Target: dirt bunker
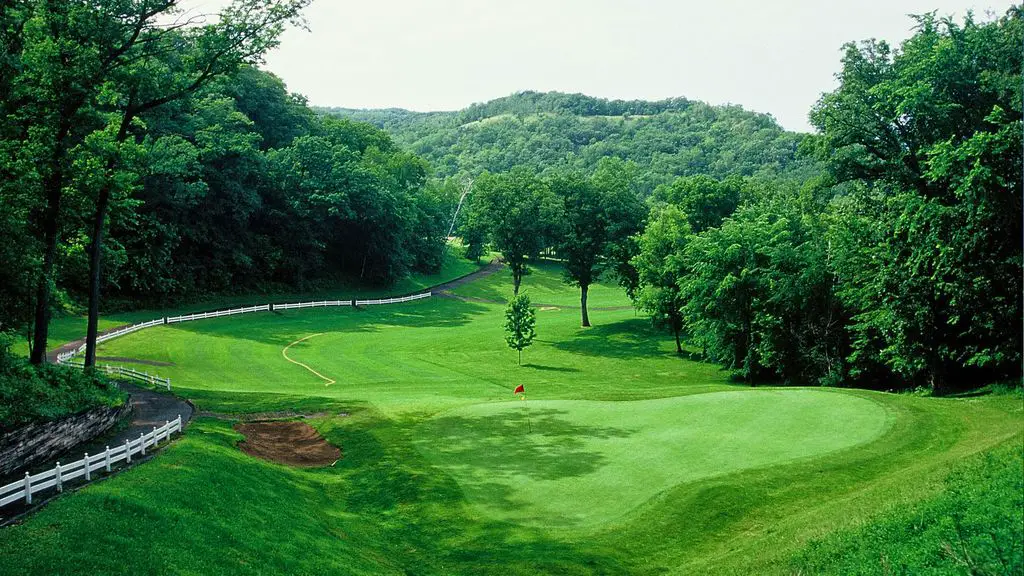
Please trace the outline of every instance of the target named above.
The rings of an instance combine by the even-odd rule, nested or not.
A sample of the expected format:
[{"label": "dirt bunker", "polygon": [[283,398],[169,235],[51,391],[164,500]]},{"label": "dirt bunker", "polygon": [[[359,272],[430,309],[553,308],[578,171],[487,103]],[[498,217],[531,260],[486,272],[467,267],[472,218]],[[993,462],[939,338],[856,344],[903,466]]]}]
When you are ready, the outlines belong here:
[{"label": "dirt bunker", "polygon": [[234,427],[246,438],[237,445],[243,452],[256,457],[287,465],[301,467],[318,467],[331,465],[341,458],[341,449],[327,442],[314,428],[303,422],[291,421],[269,421],[261,422],[240,423]]}]

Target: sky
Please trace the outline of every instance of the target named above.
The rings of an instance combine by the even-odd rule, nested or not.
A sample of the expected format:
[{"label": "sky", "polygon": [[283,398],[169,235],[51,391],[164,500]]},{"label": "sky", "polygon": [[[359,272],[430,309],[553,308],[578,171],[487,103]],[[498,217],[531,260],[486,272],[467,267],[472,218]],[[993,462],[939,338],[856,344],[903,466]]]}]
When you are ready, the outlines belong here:
[{"label": "sky", "polygon": [[[729,103],[772,115],[787,130],[812,131],[806,116],[822,93],[834,89],[844,42],[877,37],[896,44],[913,34],[913,21],[906,15],[932,11],[961,18],[969,8],[982,18],[989,10],[1001,15],[1013,3],[1005,0],[859,0],[836,2],[825,0],[380,0],[365,1],[315,0],[306,12],[310,31],[293,29],[284,33],[279,47],[267,55],[264,68],[280,76],[292,91],[305,95],[312,105],[357,108],[396,107],[419,111],[454,110],[524,90],[575,92],[606,98],[654,100],[680,96],[716,104]],[[185,0],[189,10],[213,12],[227,0]]]}]

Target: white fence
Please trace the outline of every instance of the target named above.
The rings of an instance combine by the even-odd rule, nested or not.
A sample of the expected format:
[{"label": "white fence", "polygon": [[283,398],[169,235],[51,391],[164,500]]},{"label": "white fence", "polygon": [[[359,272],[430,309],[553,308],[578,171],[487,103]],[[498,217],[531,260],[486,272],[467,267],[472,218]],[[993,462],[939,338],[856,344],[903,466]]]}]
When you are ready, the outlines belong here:
[{"label": "white fence", "polygon": [[266,305],[247,307],[186,315],[174,317],[167,317],[161,320],[157,322],[169,324],[204,319],[221,317],[270,310],[270,304]]},{"label": "white fence", "polygon": [[398,298],[379,299],[371,300],[355,300],[355,306],[389,304],[402,303],[421,299],[430,297],[432,294],[429,292],[425,293]]},{"label": "white fence", "polygon": [[333,301],[314,301],[303,303],[295,303],[275,304],[271,307],[273,311],[306,308],[319,307],[342,306],[353,306],[353,300],[335,300]]},{"label": "white fence", "polygon": [[[171,382],[170,378],[166,378],[129,368],[104,364],[98,364],[96,368],[103,371],[107,374],[128,378],[148,383],[152,385],[163,385],[169,392],[171,389]],[[84,368],[84,364],[66,361],[61,363],[62,365],[75,367]]]},{"label": "white fence", "polygon": [[140,435],[137,440],[126,440],[124,444],[113,448],[107,446],[105,451],[91,456],[87,452],[82,459],[70,464],[62,465],[58,462],[54,468],[34,475],[26,473],[24,479],[15,481],[0,488],[0,507],[19,501],[23,501],[30,506],[33,501],[33,495],[53,487],[59,492],[63,492],[63,483],[83,476],[86,482],[92,480],[92,473],[101,469],[109,474],[112,465],[122,461],[130,464],[134,455],[139,454],[145,456],[147,448],[156,447],[162,439],[167,440],[173,432],[181,433],[183,423],[180,414],[176,420],[167,422],[159,428],[154,427],[152,432]]},{"label": "white fence", "polygon": [[[98,336],[97,343],[105,341],[158,325],[171,324],[210,318],[215,318],[247,313],[320,307],[343,306],[359,306],[393,304],[408,302],[431,297],[431,291],[419,294],[396,298],[361,300],[330,300],[295,303],[270,304],[161,318],[129,326]],[[111,374],[122,376],[154,384],[163,384],[170,391],[170,379],[118,366],[101,365],[100,368]],[[57,358],[58,363],[65,363],[85,351],[85,344],[66,352],[58,353]]]}]

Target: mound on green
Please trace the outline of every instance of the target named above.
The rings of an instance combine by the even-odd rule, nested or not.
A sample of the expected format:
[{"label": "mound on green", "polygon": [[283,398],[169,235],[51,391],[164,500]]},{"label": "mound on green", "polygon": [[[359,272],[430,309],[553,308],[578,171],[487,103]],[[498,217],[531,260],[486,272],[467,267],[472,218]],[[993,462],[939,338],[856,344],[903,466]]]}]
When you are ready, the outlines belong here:
[{"label": "mound on green", "polygon": [[886,412],[879,404],[860,397],[818,390],[784,390],[780,391],[731,391],[643,401],[608,402],[563,400],[487,403],[445,412],[424,423],[416,432],[417,445],[432,463],[451,474],[465,490],[468,498],[493,518],[548,528],[592,529],[631,511],[650,497],[677,484],[845,449],[873,440],[886,430]]}]

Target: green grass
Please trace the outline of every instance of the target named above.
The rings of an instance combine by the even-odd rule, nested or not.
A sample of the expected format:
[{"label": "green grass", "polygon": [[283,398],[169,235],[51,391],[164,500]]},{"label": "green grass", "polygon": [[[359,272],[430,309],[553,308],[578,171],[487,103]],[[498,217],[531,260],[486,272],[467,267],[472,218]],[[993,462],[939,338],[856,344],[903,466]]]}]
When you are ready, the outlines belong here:
[{"label": "green grass", "polygon": [[893,509],[857,529],[841,532],[814,544],[793,564],[796,571],[818,574],[884,574],[901,573],[930,574],[1008,574],[1024,565],[1024,445],[1010,444],[959,465],[946,480],[946,492],[928,499],[912,509]]},{"label": "green grass", "polygon": [[[530,296],[532,302],[537,305],[576,306],[580,305],[580,288],[566,284],[563,278],[561,263],[547,260],[540,260],[530,265],[531,272],[524,277],[520,291]],[[511,273],[506,270],[479,281],[464,285],[454,290],[456,295],[493,301],[506,302],[512,295]],[[614,307],[630,307],[631,302],[622,290],[612,282],[603,281],[590,287],[588,293],[588,308]]]},{"label": "green grass", "polygon": [[[315,299],[364,299],[411,293],[467,275],[479,269],[481,265],[462,258],[462,248],[457,246],[446,252],[440,271],[435,274],[419,274],[408,277],[387,288],[350,286],[339,286],[328,290],[297,292],[277,292],[266,294],[227,295],[204,299],[194,303],[165,308],[156,308],[108,313],[101,315],[98,330],[103,331],[127,324],[143,322],[166,316],[221,309],[239,306],[276,302],[294,302]],[[54,316],[49,328],[49,348],[52,349],[85,336],[87,325],[87,317],[78,313]],[[28,355],[28,342],[22,338],[11,347],[14,353]]]},{"label": "green grass", "polygon": [[563,400],[485,403],[443,413],[425,422],[416,432],[417,445],[432,463],[451,474],[465,490],[468,499],[492,517],[541,528],[590,529],[625,515],[655,495],[678,484],[842,450],[875,439],[886,430],[886,412],[879,404],[853,396],[814,390],[732,391],[641,401],[610,402]]},{"label": "green grass", "polygon": [[[154,370],[172,377],[175,390],[203,409],[234,413],[289,409],[328,413],[311,423],[344,451],[335,467],[309,470],[288,468],[248,457],[233,446],[239,439],[228,422],[204,418],[154,461],[55,501],[20,525],[0,530],[0,573],[359,574],[788,574],[807,543],[856,527],[892,507],[910,506],[942,493],[951,464],[1020,439],[1024,418],[1017,394],[943,399],[846,390],[750,388],[731,384],[720,368],[676,357],[671,341],[629,310],[594,310],[592,328],[581,329],[575,308],[538,312],[538,341],[525,351],[521,368],[502,338],[503,305],[435,298],[407,305],[359,309],[320,309],[206,320],[144,331],[103,344],[101,354],[174,362]],[[572,304],[576,292],[559,282],[554,266],[524,279],[526,287]],[[507,293],[509,278],[503,273],[459,290],[470,294]],[[285,345],[312,334],[320,334],[290,348],[288,356],[337,381],[331,385],[281,356]],[[524,383],[529,401],[513,400],[512,388]],[[603,302],[624,302],[609,287]]]}]

